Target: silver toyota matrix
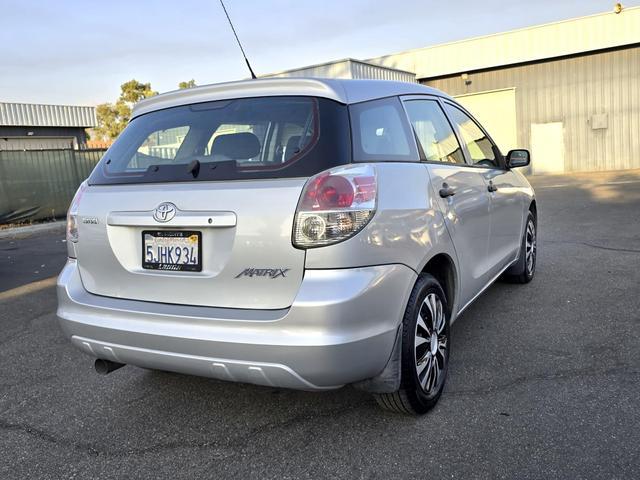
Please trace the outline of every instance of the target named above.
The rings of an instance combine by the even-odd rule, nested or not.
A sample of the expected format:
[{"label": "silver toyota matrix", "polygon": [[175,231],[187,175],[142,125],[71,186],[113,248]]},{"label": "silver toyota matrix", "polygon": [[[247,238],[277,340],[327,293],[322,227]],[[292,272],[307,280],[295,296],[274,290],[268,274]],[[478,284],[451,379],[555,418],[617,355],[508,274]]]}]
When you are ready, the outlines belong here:
[{"label": "silver toyota matrix", "polygon": [[536,203],[533,190],[523,175],[513,168],[529,165],[529,152],[516,149],[503,156],[483,127],[461,106],[444,93],[418,84],[383,81],[297,78],[249,80],[172,92],[144,100],[135,107],[132,120],[77,192],[68,212],[68,261],[57,281],[59,323],[72,344],[94,358],[96,371],[106,374],[126,364],[268,386],[310,390],[336,389],[349,383],[374,394],[381,407],[419,415],[434,406],[443,391],[451,346],[450,324],[498,277],[525,284],[533,278],[536,264]]}]

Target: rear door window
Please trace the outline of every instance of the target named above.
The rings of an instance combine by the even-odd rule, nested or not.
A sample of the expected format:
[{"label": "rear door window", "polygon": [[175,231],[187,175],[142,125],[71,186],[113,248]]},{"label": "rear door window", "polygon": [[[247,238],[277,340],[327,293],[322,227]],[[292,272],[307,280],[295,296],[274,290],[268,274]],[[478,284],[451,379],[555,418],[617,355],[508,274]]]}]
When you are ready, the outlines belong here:
[{"label": "rear door window", "polygon": [[[307,97],[262,97],[211,102],[170,108],[135,117],[105,155],[90,177],[90,184],[103,184],[268,178],[310,176],[322,170],[351,162],[348,113],[346,106],[327,99]],[[197,170],[192,169],[195,160],[199,166]]]},{"label": "rear door window", "polygon": [[464,155],[454,132],[437,100],[407,100],[405,106],[412,126],[422,150],[424,160],[428,161],[461,164],[465,164]]}]

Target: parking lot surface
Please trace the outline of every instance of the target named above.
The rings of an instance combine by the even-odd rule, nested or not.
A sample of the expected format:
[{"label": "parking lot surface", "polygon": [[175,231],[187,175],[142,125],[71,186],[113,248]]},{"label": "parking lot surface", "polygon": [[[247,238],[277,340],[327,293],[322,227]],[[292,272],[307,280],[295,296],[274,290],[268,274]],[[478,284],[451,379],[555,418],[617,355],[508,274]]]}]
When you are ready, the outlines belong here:
[{"label": "parking lot surface", "polygon": [[11,230],[0,230],[0,292],[8,290],[18,286],[45,279],[57,274],[66,263],[65,222],[58,222],[54,224],[40,225],[33,228],[31,233],[27,232],[25,228],[17,228],[13,234]]},{"label": "parking lot surface", "polygon": [[[91,359],[73,348],[57,328],[55,289],[44,281],[0,294],[0,478],[492,478],[631,479],[640,477],[640,172],[534,178],[539,210],[539,261],[536,279],[526,286],[496,283],[454,324],[448,384],[437,408],[420,419],[381,411],[369,395],[349,387],[326,393],[287,391],[126,367],[103,378],[93,372]],[[54,247],[63,234],[51,233],[46,264],[64,261],[64,250]],[[0,240],[0,251],[5,254],[7,240]],[[30,270],[30,254],[22,258]]]}]

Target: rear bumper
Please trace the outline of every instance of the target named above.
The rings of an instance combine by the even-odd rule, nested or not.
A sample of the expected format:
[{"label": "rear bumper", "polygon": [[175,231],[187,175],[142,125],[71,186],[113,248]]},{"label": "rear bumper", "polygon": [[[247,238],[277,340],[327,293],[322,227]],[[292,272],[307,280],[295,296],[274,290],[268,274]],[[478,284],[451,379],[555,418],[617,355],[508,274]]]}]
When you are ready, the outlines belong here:
[{"label": "rear bumper", "polygon": [[281,387],[314,390],[335,388],[375,376],[384,368],[390,356],[408,297],[416,278],[415,272],[401,264],[337,270],[307,270],[295,301],[290,308],[279,310],[250,310],[172,305],[98,296],[88,293],[83,286],[74,260],[70,260],[58,278],[57,291],[59,304],[57,313],[61,327],[74,345],[91,356],[139,366],[242,382]]}]

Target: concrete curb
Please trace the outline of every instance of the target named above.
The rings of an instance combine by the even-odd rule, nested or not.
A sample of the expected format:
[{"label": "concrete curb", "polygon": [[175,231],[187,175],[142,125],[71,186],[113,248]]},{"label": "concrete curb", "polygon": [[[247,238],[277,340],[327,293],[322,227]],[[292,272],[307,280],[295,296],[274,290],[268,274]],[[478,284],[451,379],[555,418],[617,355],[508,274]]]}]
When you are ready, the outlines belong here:
[{"label": "concrete curb", "polygon": [[26,237],[38,233],[46,233],[59,231],[62,232],[66,229],[66,221],[55,221],[55,222],[32,225],[20,227],[10,228],[4,230],[0,230],[0,240]]}]

